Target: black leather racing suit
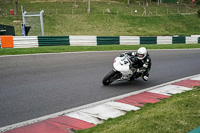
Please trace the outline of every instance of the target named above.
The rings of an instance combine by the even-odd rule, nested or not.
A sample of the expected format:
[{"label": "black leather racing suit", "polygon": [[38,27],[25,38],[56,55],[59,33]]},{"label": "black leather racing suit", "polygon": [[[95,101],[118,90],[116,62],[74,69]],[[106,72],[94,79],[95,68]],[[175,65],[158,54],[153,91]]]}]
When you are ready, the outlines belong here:
[{"label": "black leather racing suit", "polygon": [[[125,53],[119,56],[122,56],[120,57],[124,56],[124,54],[128,54],[130,57],[131,55],[131,59],[133,62],[133,66],[134,68],[138,68],[139,70],[140,71],[144,73],[140,76],[146,81],[144,78],[144,76],[150,77],[149,76],[149,74],[151,67],[152,64],[150,56],[148,52],[147,53],[146,57],[143,59],[142,60],[138,59],[138,56],[136,52],[133,54],[133,52],[129,52]],[[138,79],[137,75],[134,75],[136,79],[137,77]]]}]

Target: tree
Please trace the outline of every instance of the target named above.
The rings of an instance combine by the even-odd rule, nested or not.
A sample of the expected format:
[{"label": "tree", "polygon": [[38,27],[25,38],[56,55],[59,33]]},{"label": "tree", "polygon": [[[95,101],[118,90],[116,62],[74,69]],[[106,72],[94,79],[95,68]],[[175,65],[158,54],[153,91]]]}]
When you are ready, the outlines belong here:
[{"label": "tree", "polygon": [[130,6],[130,0],[127,0],[127,6]]},{"label": "tree", "polygon": [[89,15],[90,13],[90,0],[88,0],[88,9],[87,10]]},{"label": "tree", "polygon": [[17,15],[18,15],[18,0],[14,0],[14,14]]},{"label": "tree", "polygon": [[157,0],[157,4],[159,7],[160,3],[160,0]]}]

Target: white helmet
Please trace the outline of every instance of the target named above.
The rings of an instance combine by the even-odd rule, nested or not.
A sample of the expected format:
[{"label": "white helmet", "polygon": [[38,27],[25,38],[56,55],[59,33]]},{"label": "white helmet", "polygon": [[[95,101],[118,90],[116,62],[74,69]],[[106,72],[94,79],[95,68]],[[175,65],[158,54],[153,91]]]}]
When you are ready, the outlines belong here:
[{"label": "white helmet", "polygon": [[142,47],[137,50],[138,59],[141,60],[145,58],[147,54],[147,51],[145,47]]}]

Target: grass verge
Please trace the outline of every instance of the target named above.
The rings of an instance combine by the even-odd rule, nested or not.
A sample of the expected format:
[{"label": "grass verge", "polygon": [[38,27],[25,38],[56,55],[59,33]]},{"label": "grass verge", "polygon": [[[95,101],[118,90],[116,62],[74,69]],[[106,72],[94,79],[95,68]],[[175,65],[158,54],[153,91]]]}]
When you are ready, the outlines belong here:
[{"label": "grass verge", "polygon": [[0,55],[11,55],[28,54],[46,53],[51,53],[68,52],[72,52],[89,51],[104,51],[121,50],[137,50],[138,48],[143,46],[147,48],[148,49],[185,49],[200,48],[200,44],[170,44],[168,45],[109,45],[91,46],[49,46],[34,48],[6,48],[0,49]]},{"label": "grass verge", "polygon": [[[85,35],[108,36],[141,36],[176,35],[184,36],[187,35],[199,35],[200,24],[199,26],[200,20],[196,11],[200,9],[200,6],[196,5],[192,10],[190,4],[177,7],[179,6],[176,3],[172,4],[166,4],[162,3],[158,7],[157,2],[152,2],[144,9],[142,1],[134,1],[128,8],[125,1],[121,3],[115,1],[111,1],[108,5],[108,1],[100,0],[101,1],[91,0],[91,12],[89,15],[87,12],[88,5],[87,0],[77,0],[77,7],[73,6],[74,2],[69,0],[64,2],[64,0],[62,5],[60,0],[43,0],[43,3],[39,0],[19,0],[19,15],[10,15],[10,9],[13,9],[13,4],[5,1],[9,0],[0,0],[0,5],[1,9],[0,16],[0,24],[11,25],[15,27],[15,32],[17,36],[21,36],[21,25],[22,21],[21,10],[21,4],[24,8],[24,11],[31,12],[38,12],[44,9],[44,31],[46,36],[55,36],[78,35]],[[27,26],[31,26],[28,36],[41,36],[40,22],[39,17],[26,17]],[[111,12],[105,12],[108,8]],[[145,11],[148,14],[144,15]]]},{"label": "grass verge", "polygon": [[168,99],[164,99],[160,102],[153,104],[147,104],[138,111],[134,112],[134,111],[129,112],[125,115],[114,119],[110,119],[101,124],[89,129],[78,131],[76,132],[79,133],[100,133],[98,132],[105,133],[185,133],[195,129],[196,128],[200,126],[200,87],[195,87],[193,90],[185,92],[180,94],[174,95]]}]

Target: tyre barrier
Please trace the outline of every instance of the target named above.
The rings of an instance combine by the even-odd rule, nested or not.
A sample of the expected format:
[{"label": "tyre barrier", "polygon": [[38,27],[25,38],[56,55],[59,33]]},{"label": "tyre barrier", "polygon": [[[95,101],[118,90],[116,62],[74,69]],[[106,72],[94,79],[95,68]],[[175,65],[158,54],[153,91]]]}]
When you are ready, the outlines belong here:
[{"label": "tyre barrier", "polygon": [[79,46],[87,46],[108,45],[141,45],[145,44],[146,45],[151,45],[155,44],[159,45],[166,44],[180,44],[178,43],[185,44],[195,44],[200,43],[200,35],[193,35],[189,36],[140,36],[0,36],[0,48],[27,48],[45,46],[58,46],[62,45]]}]

